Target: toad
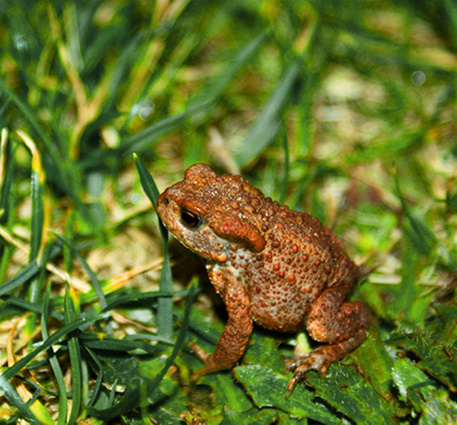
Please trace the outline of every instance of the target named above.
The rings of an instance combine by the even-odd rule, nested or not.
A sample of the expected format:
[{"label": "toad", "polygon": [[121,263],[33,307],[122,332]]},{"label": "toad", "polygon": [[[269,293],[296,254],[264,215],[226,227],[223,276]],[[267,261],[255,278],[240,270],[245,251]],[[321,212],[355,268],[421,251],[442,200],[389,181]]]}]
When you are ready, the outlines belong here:
[{"label": "toad", "polygon": [[271,200],[241,177],[227,174],[219,176],[206,165],[198,164],[187,169],[184,180],[166,189],[158,199],[157,207],[160,218],[172,234],[187,247],[205,260],[210,281],[224,301],[228,314],[228,321],[212,355],[208,355],[200,349],[195,351],[206,363],[192,378],[197,379],[204,374],[232,368],[244,352],[255,323],[270,330],[292,332],[306,329],[313,339],[324,344],[304,356],[293,359],[287,363],[287,370],[292,370],[294,374],[287,385],[290,392],[309,369],[316,369],[323,377],[331,363],[337,361],[361,344],[366,334],[369,315],[367,307],[361,302],[346,300],[357,280],[358,268],[345,252],[341,240],[315,218],[305,213],[293,211]]}]

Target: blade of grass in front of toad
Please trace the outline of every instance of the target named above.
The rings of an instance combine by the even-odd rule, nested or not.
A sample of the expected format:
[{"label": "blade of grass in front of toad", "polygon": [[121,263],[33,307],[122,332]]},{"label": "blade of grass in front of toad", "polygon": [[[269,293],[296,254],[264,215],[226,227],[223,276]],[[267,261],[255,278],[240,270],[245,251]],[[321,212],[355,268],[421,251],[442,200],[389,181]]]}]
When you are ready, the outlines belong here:
[{"label": "blade of grass in front of toad", "polygon": [[[173,301],[172,296],[173,286],[171,266],[168,251],[168,232],[159,217],[159,226],[162,237],[162,247],[164,258],[159,286],[159,290],[170,294],[170,296],[165,297],[160,297],[158,301],[157,316],[158,335],[170,340],[172,339],[173,317]],[[146,167],[139,157],[135,153],[134,159],[140,178],[141,185],[156,211],[157,200],[159,196],[159,192],[153,179]]]}]

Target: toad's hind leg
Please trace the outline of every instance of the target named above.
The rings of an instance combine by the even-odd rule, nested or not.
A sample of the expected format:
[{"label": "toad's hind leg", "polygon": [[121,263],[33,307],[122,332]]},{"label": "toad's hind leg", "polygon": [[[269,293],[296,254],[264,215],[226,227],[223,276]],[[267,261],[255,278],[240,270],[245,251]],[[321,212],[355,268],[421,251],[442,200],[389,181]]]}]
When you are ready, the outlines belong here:
[{"label": "toad's hind leg", "polygon": [[328,289],[315,301],[307,320],[307,328],[311,337],[317,341],[327,343],[302,357],[291,360],[287,365],[287,370],[293,370],[294,374],[288,384],[288,391],[292,390],[298,381],[304,377],[305,372],[313,368],[324,376],[330,364],[337,361],[361,344],[365,336],[369,318],[368,308],[362,303],[357,301],[343,302],[351,289],[351,285],[340,285]]}]

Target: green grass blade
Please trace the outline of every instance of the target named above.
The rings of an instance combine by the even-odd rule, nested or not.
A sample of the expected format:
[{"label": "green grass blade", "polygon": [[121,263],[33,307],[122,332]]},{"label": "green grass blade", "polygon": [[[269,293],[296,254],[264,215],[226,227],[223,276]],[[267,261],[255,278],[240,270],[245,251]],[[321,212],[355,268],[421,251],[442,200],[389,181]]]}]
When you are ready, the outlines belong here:
[{"label": "green grass blade", "polygon": [[78,251],[74,251],[76,257],[88,275],[91,282],[97,294],[102,309],[106,308],[107,303],[99,281],[96,275],[91,268],[85,259]]},{"label": "green grass blade", "polygon": [[[37,260],[34,260],[29,264],[20,272],[18,274],[7,281],[0,285],[0,296],[7,294],[27,282],[31,279],[37,274],[40,269]],[[61,248],[60,244],[53,244],[50,254],[50,260],[56,256],[61,252]]]},{"label": "green grass blade", "polygon": [[41,424],[31,411],[28,405],[22,399],[17,392],[13,385],[6,379],[0,374],[0,394],[6,398],[11,405],[18,409],[18,410],[23,417],[24,418],[31,423],[39,425]]},{"label": "green grass blade", "polygon": [[279,203],[282,204],[285,202],[287,191],[289,184],[290,162],[289,142],[286,130],[284,126],[281,126],[281,133],[283,141],[284,159],[284,176],[280,184],[280,192]]},{"label": "green grass blade", "polygon": [[[31,184],[32,214],[31,225],[30,261],[38,257],[40,250],[42,240],[44,220],[44,178],[37,164],[32,167]],[[35,156],[35,154],[34,163],[40,160]]]},{"label": "green grass blade", "polygon": [[28,365],[38,354],[52,346],[58,344],[65,335],[69,334],[82,326],[88,326],[91,324],[104,319],[105,315],[101,314],[99,315],[83,317],[61,327],[48,338],[40,344],[40,345],[18,361],[13,365],[6,369],[0,376],[3,379],[10,379],[22,369]]},{"label": "green grass blade", "polygon": [[104,376],[103,365],[98,357],[91,349],[86,347],[86,351],[89,355],[95,364],[97,368],[97,377],[96,382],[93,388],[91,397],[86,404],[86,407],[91,407],[96,401],[100,393],[102,387]]},{"label": "green grass blade", "polygon": [[64,257],[65,271],[70,277],[72,272],[73,266],[73,257],[74,251],[73,247],[74,237],[74,215],[70,214],[67,219],[65,227],[65,238],[70,244],[65,244],[64,251]]},{"label": "green grass blade", "polygon": [[412,238],[416,251],[426,255],[430,254],[432,249],[436,246],[437,240],[434,232],[426,222],[414,213],[404,198],[397,173],[394,174],[395,184],[397,195],[400,201],[401,205],[411,227],[410,237]]},{"label": "green grass blade", "polygon": [[235,78],[243,67],[249,62],[265,40],[268,34],[261,34],[247,45],[242,47],[235,55],[234,59],[224,68],[222,73],[200,91],[195,97],[190,100],[189,105],[209,104],[213,105],[221,96],[226,90],[229,85]]},{"label": "green grass blade", "polygon": [[140,177],[140,181],[143,188],[146,194],[150,200],[155,210],[157,211],[157,200],[160,194],[156,185],[151,175],[142,161],[135,153],[134,155],[134,159],[136,167]]},{"label": "green grass blade", "polygon": [[[16,170],[16,161],[15,159],[16,149],[13,149],[11,140],[8,136],[8,133],[5,128],[1,133],[0,165],[3,169],[3,173],[1,184],[0,209],[0,224],[11,234],[14,223],[15,215],[15,205],[17,194],[13,184],[15,180]],[[3,281],[8,269],[13,251],[13,247],[5,242],[0,242],[0,282]]]},{"label": "green grass blade", "polygon": [[[46,151],[51,154],[51,156],[57,163],[62,162],[62,159],[56,150],[55,145],[46,133],[36,118],[35,113],[0,79],[0,91],[3,91],[15,104],[19,110],[24,116],[28,121],[33,128],[38,134],[42,140],[46,147]],[[56,171],[60,170],[62,165],[58,165]]]},{"label": "green grass blade", "polygon": [[123,153],[128,155],[137,152],[141,152],[146,148],[151,148],[152,144],[158,141],[158,137],[175,130],[188,121],[188,119],[197,114],[212,111],[212,105],[221,95],[239,71],[253,55],[264,40],[266,36],[262,34],[242,49],[228,69],[228,71],[214,81],[209,87],[204,90],[205,96],[196,96],[190,103],[187,109],[183,112],[162,120],[152,125],[138,133],[125,139],[121,144],[120,148]]},{"label": "green grass blade", "polygon": [[[6,304],[15,305],[13,306],[19,307],[25,311],[28,311],[39,314],[42,314],[42,306],[38,303],[33,303],[22,298],[10,295],[3,295],[2,298]],[[59,313],[55,311],[50,315],[58,320],[63,320],[63,316]]]},{"label": "green grass blade", "polygon": [[452,0],[443,0],[442,4],[446,12],[447,18],[450,24],[449,27],[449,31],[452,36],[454,45],[454,47],[457,46],[457,11],[455,2]]},{"label": "green grass blade", "polygon": [[[81,355],[81,351],[78,336],[71,336],[68,340],[68,346],[71,366],[72,374],[72,404],[68,421],[68,425],[72,425],[76,423],[81,408],[82,396],[82,377],[81,364],[82,360]],[[65,296],[65,321],[67,325],[73,323],[76,317],[75,305],[69,286],[67,289]]]},{"label": "green grass blade", "polygon": [[[55,233],[59,239],[65,246],[69,248],[69,249],[78,260],[88,275],[91,282],[94,288],[96,293],[102,309],[105,309],[107,304],[105,296],[101,287],[100,282],[95,274],[87,262],[77,249],[71,242],[61,235]],[[68,258],[71,258],[70,254]]]},{"label": "green grass blade", "polygon": [[35,260],[27,266],[20,272],[17,275],[0,285],[0,296],[7,294],[28,281],[35,276],[39,269],[38,262]]},{"label": "green grass blade", "polygon": [[147,399],[147,395],[150,395],[157,387],[175,360],[184,343],[189,325],[189,318],[193,303],[198,290],[197,286],[194,284],[189,289],[186,306],[180,329],[176,341],[174,348],[172,353],[161,370],[152,381],[147,384],[147,388],[144,392],[144,389],[136,388],[119,403],[108,409],[103,410],[92,408],[88,408],[88,413],[107,420],[126,413],[142,405],[142,399]]},{"label": "green grass blade", "polygon": [[404,153],[412,152],[419,149],[424,144],[426,132],[422,128],[411,133],[403,134],[397,138],[390,138],[386,141],[378,144],[373,143],[358,151],[351,153],[347,158],[348,163],[356,165],[357,164],[376,160],[380,158],[394,159]]},{"label": "green grass blade", "polygon": [[[153,291],[149,292],[130,291],[128,292],[117,291],[108,295],[107,300],[107,305],[103,311],[108,311],[113,309],[120,305],[127,304],[134,302],[142,302],[143,304],[150,303],[155,299],[160,297],[169,296],[173,296],[172,292]],[[176,296],[186,296],[186,293],[183,293],[183,291],[179,291],[180,293]]]},{"label": "green grass blade", "polygon": [[152,147],[158,142],[160,137],[173,131],[188,122],[191,117],[198,113],[208,110],[210,106],[208,102],[197,104],[181,113],[166,118],[155,123],[143,130],[127,138],[122,141],[119,150],[124,155],[130,155],[136,152],[141,152]]},{"label": "green grass blade", "polygon": [[[161,297],[158,301],[157,319],[158,335],[171,340],[173,324],[173,299],[170,297]],[[162,249],[164,257],[164,263],[163,263],[159,286],[160,292],[171,293],[173,290],[173,282],[170,261],[168,251],[168,233],[165,227],[159,217],[159,225],[162,237]],[[142,186],[146,194],[152,203],[157,213],[157,200],[159,196],[159,192],[153,179],[146,167],[139,157],[135,154],[134,158]]]},{"label": "green grass blade", "polygon": [[[67,417],[67,396],[65,383],[63,374],[58,360],[52,347],[50,347],[47,351],[50,364],[57,384],[59,396],[59,407],[57,425],[65,425]],[[44,294],[42,309],[43,313],[41,317],[41,328],[43,340],[44,342],[49,336],[48,322],[49,318],[49,304],[51,292],[51,286],[49,283]]]},{"label": "green grass blade", "polygon": [[258,156],[271,142],[275,136],[280,126],[279,121],[279,115],[289,102],[291,98],[290,93],[299,75],[300,67],[298,63],[293,63],[286,72],[270,99],[249,130],[246,136],[235,153],[235,159],[239,167],[242,167]]},{"label": "green grass blade", "polygon": [[[43,229],[45,218],[45,201],[44,176],[41,164],[40,155],[31,139],[27,144],[28,148],[31,150],[32,156],[31,189],[32,210],[31,213],[31,236],[29,256],[29,261],[37,259],[41,264],[41,249],[42,245]],[[43,283],[45,266],[47,261],[45,260],[38,278],[31,281],[28,290],[29,298],[31,302],[40,302],[42,290],[39,283]],[[35,330],[37,321],[36,315],[32,314],[27,320],[25,330],[26,334],[33,334]],[[46,253],[47,258],[50,253],[49,248]],[[26,142],[26,137],[22,137]]]},{"label": "green grass blade", "polygon": [[[158,299],[157,318],[158,335],[167,339],[171,339],[173,327],[173,300],[172,296],[163,296]],[[164,292],[172,292],[173,282],[170,259],[167,253],[164,257],[164,261],[162,267],[162,272],[160,277],[159,286],[160,290]],[[164,252],[168,252],[168,241],[163,241],[163,246]]]}]

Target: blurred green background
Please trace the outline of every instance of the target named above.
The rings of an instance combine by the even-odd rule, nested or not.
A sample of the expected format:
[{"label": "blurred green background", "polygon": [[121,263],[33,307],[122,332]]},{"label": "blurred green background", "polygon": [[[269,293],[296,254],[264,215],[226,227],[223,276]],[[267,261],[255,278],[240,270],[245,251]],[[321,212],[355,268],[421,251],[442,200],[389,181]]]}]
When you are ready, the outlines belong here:
[{"label": "blurred green background", "polygon": [[[457,422],[456,291],[457,155],[456,132],[457,6],[453,0],[421,1],[167,1],[30,1],[0,2],[0,313],[1,423],[15,424],[22,418],[39,423],[225,423],[391,423],[446,424]],[[157,196],[151,173],[160,191],[179,180],[188,166],[203,161],[219,172],[239,173],[273,199],[314,215],[343,238],[352,258],[372,273],[359,285],[353,297],[364,301],[374,314],[369,337],[345,362],[332,366],[326,379],[313,373],[286,399],[283,358],[290,357],[294,343],[307,344],[304,334],[283,336],[256,329],[242,364],[231,371],[204,376],[196,386],[188,377],[202,366],[185,344],[194,341],[211,353],[224,325],[224,307],[209,296],[199,261],[170,241],[172,280],[166,239],[162,239],[149,196]],[[192,310],[198,276],[202,290]]]}]

